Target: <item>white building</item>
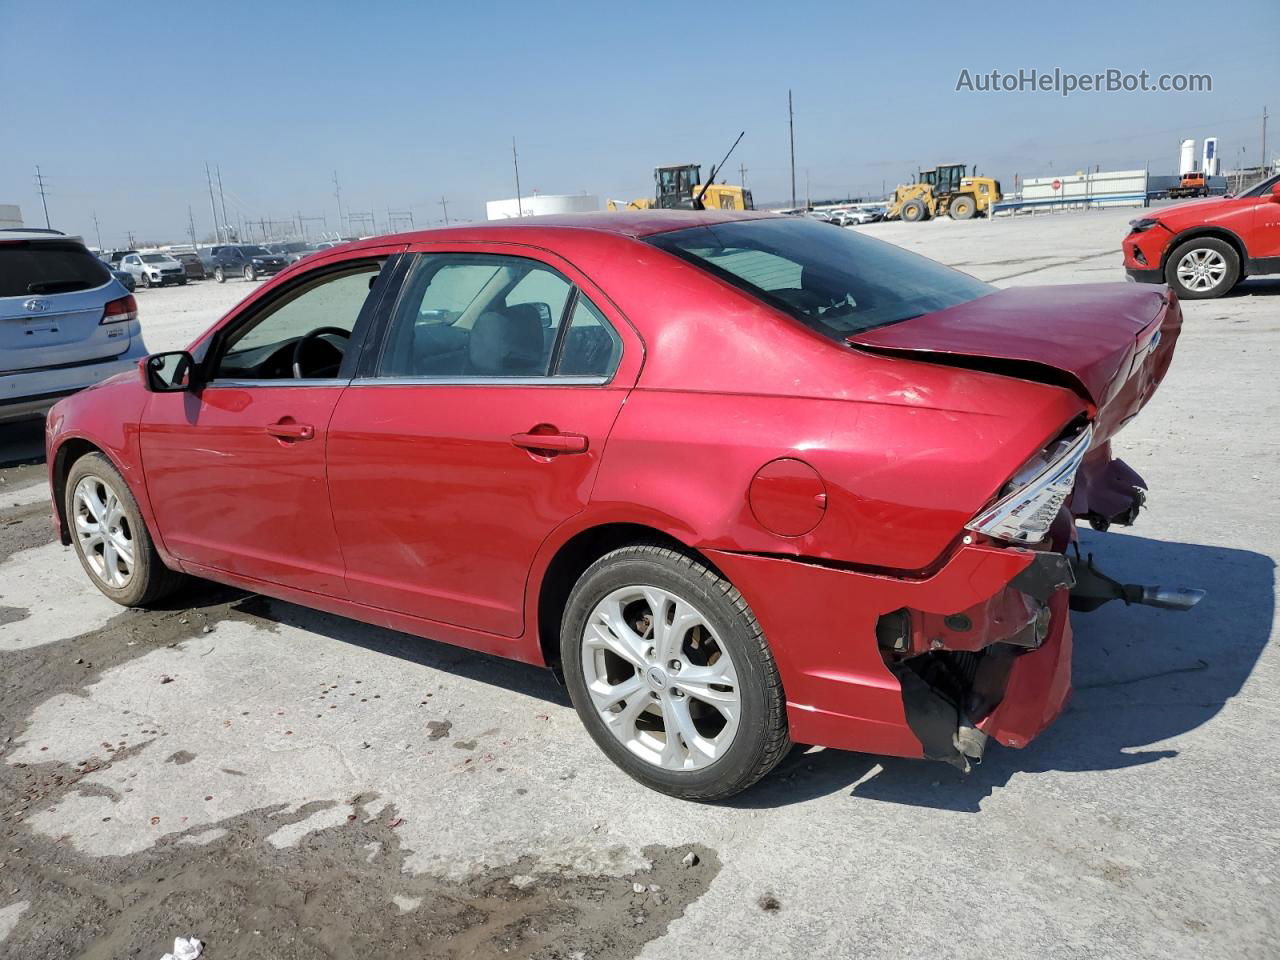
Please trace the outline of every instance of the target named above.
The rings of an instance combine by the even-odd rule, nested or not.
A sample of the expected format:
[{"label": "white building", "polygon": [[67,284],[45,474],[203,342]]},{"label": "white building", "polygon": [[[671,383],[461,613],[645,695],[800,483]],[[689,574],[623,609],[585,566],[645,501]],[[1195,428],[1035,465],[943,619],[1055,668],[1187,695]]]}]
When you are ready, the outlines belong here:
[{"label": "white building", "polygon": [[0,229],[7,228],[23,227],[24,225],[19,205],[14,204],[0,204]]},{"label": "white building", "polygon": [[498,220],[552,214],[590,212],[599,210],[599,196],[584,193],[571,195],[548,195],[536,194],[524,197],[487,201],[486,206],[487,220]]}]

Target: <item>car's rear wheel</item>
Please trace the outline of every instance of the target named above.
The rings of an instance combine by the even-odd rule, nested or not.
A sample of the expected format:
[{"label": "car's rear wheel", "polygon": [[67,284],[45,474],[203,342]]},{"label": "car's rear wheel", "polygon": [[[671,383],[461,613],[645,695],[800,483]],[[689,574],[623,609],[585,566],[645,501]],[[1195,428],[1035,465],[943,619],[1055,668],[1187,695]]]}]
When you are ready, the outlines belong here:
[{"label": "car's rear wheel", "polygon": [[1215,237],[1203,237],[1190,240],[1178,246],[1168,258],[1165,268],[1165,280],[1181,299],[1209,299],[1223,295],[1233,288],[1240,278],[1240,261],[1235,249],[1228,243]]},{"label": "car's rear wheel", "polygon": [[68,475],[65,492],[65,514],[76,553],[89,577],[102,593],[121,605],[133,607],[146,606],[168,595],[181,583],[182,575],[165,567],[156,550],[134,499],[120,474],[103,454],[88,453],[74,463]]},{"label": "car's rear wheel", "polygon": [[222,266],[218,266],[214,268],[214,278],[217,283],[224,283],[226,279],[225,272]]},{"label": "car's rear wheel", "polygon": [[562,622],[561,653],[567,687],[578,713],[597,745],[625,772],[647,786],[686,800],[711,801],[727,798],[760,780],[790,748],[781,680],[759,623],[737,588],[696,558],[661,544],[641,544],[619,548],[599,559],[580,577],[570,596]]},{"label": "car's rear wheel", "polygon": [[921,200],[913,199],[905,203],[901,209],[900,216],[903,221],[910,222],[917,222],[927,218],[927,209],[925,205]]},{"label": "car's rear wheel", "polygon": [[251,282],[257,279],[256,271],[252,265],[246,265],[243,272],[243,279]]}]

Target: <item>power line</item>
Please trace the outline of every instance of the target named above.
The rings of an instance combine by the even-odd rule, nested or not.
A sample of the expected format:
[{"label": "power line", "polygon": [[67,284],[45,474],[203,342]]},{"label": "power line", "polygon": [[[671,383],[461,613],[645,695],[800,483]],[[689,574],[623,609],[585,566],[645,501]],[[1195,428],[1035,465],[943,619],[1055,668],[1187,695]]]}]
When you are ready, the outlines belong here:
[{"label": "power line", "polygon": [[206,161],[206,175],[211,207],[211,213],[213,224],[215,228],[215,243],[222,243],[222,232],[213,193],[212,180],[208,163]]},{"label": "power line", "polygon": [[41,172],[39,165],[35,165],[35,183],[41,199],[46,223],[46,228],[51,229],[46,197],[46,184]]},{"label": "power line", "polygon": [[518,218],[523,216],[520,181],[519,177],[518,158],[516,147],[516,139],[513,135],[512,140],[513,168],[514,166],[517,198]]},{"label": "power line", "polygon": [[793,209],[796,207],[796,187],[795,164],[794,129],[794,117],[792,96],[792,92],[789,88],[788,94],[789,129],[790,141],[791,192],[791,205]]},{"label": "power line", "polygon": [[[222,180],[220,172],[220,164],[215,167],[218,186],[218,190],[222,213],[223,221],[229,224],[226,207]],[[243,233],[242,227],[239,233]]]},{"label": "power line", "polygon": [[338,218],[338,232],[340,236],[343,232],[343,215],[341,201],[341,192],[337,173],[335,169],[333,176],[333,183],[335,188],[334,195],[337,202]]}]

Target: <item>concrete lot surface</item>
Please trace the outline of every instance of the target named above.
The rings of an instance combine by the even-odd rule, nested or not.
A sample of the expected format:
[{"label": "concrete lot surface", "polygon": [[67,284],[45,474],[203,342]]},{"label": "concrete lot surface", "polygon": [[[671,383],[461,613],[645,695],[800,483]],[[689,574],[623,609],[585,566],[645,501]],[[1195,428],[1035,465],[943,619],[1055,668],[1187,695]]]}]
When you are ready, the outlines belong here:
[{"label": "concrete lot surface", "polygon": [[[1024,751],[994,747],[967,778],[944,765],[824,751],[795,752],[761,784],[730,805],[700,806],[668,799],[636,785],[596,751],[550,674],[210,585],[192,585],[162,611],[122,611],[92,589],[71,551],[52,543],[40,466],[0,469],[0,955],[14,958],[159,956],[176,935],[204,938],[209,958],[514,956],[543,958],[1270,957],[1280,955],[1280,755],[1275,603],[1280,400],[1274,376],[1280,319],[1280,280],[1250,280],[1227,299],[1185,304],[1186,325],[1170,375],[1152,403],[1119,437],[1115,450],[1149,481],[1150,504],[1133,529],[1083,537],[1105,570],[1122,580],[1204,586],[1209,597],[1189,614],[1116,606],[1076,617],[1075,699],[1056,725]],[[864,230],[1002,284],[1122,281],[1117,245],[1132,209],[987,222],[868,225]],[[247,283],[138,292],[145,334],[152,349],[180,347],[251,288]],[[4,439],[12,462],[33,442],[17,430]]]}]

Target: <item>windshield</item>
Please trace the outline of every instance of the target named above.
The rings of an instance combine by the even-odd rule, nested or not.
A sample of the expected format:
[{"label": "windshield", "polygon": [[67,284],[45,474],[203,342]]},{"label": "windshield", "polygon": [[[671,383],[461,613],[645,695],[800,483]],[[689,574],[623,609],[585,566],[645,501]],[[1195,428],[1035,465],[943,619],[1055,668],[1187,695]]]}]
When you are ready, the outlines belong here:
[{"label": "windshield", "polygon": [[165,263],[172,262],[172,258],[166,255],[160,254],[142,254],[141,259],[147,263]]},{"label": "windshield", "polygon": [[1270,192],[1273,185],[1280,182],[1280,174],[1273,174],[1265,177],[1251,186],[1242,191],[1238,196],[1245,197],[1260,197]]},{"label": "windshield", "polygon": [[648,242],[714,274],[795,317],[815,331],[839,342],[854,334],[980,298],[995,291],[995,287],[933,261],[850,230],[836,230],[819,222],[794,217],[731,222],[665,233],[648,238]]},{"label": "windshield", "polygon": [[240,247],[241,252],[247,256],[266,256],[270,254],[267,250],[260,246],[244,246]]}]

